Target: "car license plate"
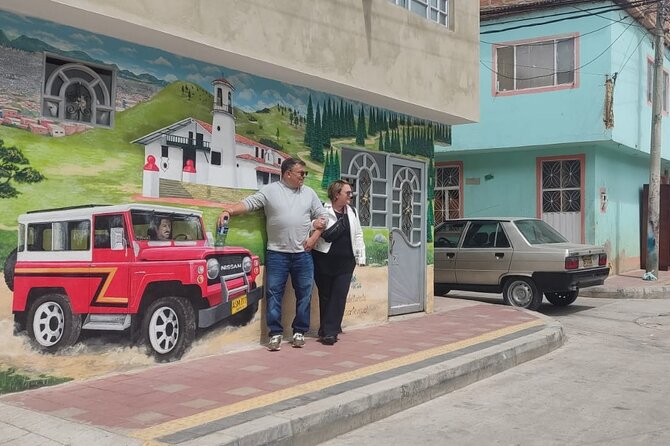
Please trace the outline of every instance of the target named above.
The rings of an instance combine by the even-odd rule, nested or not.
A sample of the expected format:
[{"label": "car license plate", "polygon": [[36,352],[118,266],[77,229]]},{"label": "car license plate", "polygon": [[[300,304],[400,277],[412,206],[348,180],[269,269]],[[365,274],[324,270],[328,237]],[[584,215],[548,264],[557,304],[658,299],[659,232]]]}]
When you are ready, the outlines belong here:
[{"label": "car license plate", "polygon": [[591,267],[593,263],[592,260],[592,258],[589,254],[588,256],[584,256],[582,257],[583,261],[583,266],[586,267]]},{"label": "car license plate", "polygon": [[235,299],[231,302],[231,314],[235,314],[243,310],[247,307],[248,303],[247,302],[247,297],[248,296],[244,295]]}]

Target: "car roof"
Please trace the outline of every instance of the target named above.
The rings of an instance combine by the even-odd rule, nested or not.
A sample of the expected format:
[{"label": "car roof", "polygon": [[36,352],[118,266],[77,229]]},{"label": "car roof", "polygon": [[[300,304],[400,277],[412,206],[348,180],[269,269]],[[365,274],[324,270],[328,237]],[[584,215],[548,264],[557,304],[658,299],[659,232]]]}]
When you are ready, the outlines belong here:
[{"label": "car roof", "polygon": [[52,209],[31,211],[18,217],[19,223],[35,222],[40,221],[57,221],[77,219],[87,219],[93,214],[103,214],[119,212],[125,212],[131,210],[135,210],[152,211],[162,213],[190,214],[198,216],[202,216],[202,211],[195,209],[133,203],[128,204],[112,205],[86,205]]},{"label": "car roof", "polygon": [[444,222],[456,222],[460,221],[464,222],[471,221],[497,221],[506,222],[522,220],[540,220],[534,217],[466,217],[468,218],[449,219]]}]

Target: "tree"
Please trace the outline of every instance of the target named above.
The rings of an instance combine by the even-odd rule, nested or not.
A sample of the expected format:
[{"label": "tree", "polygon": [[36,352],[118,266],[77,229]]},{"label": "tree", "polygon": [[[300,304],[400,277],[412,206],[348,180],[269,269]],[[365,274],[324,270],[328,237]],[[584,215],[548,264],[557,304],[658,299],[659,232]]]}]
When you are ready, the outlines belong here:
[{"label": "tree", "polygon": [[277,142],[279,141],[280,137],[280,131],[278,127],[277,126],[276,133],[276,138]]},{"label": "tree", "polygon": [[360,146],[365,146],[365,138],[366,134],[364,112],[363,107],[361,107],[359,113],[357,129],[356,134],[356,144]]},{"label": "tree", "polygon": [[314,115],[311,94],[308,100],[306,120],[306,127],[305,131],[304,140],[304,144],[311,147],[311,143],[313,135]]},{"label": "tree", "polygon": [[427,214],[427,233],[426,242],[433,242],[433,232],[434,220],[433,201],[428,199]]},{"label": "tree", "polygon": [[0,139],[0,198],[12,198],[17,197],[20,193],[11,183],[24,184],[37,183],[41,181],[45,178],[41,173],[31,167],[28,167],[29,163],[28,159],[24,156],[21,150],[14,146],[8,147],[4,145],[4,141]]}]

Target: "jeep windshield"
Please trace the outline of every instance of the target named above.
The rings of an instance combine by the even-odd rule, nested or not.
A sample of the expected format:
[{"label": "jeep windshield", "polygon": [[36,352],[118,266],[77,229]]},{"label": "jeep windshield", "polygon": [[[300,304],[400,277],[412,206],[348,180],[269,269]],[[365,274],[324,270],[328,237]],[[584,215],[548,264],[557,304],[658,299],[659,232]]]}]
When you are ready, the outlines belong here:
[{"label": "jeep windshield", "polygon": [[568,242],[568,240],[552,227],[542,220],[518,220],[513,222],[530,245],[542,244],[563,243]]},{"label": "jeep windshield", "polygon": [[198,215],[160,212],[155,211],[137,210],[131,210],[132,222],[134,235],[136,240],[143,240],[163,242],[177,241],[192,241],[205,240],[201,220]]}]

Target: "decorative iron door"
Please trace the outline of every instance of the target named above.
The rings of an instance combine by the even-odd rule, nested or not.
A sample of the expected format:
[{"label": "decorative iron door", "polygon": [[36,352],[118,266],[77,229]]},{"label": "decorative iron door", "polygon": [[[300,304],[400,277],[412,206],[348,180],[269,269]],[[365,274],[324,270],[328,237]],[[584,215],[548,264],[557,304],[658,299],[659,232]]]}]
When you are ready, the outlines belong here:
[{"label": "decorative iron door", "polygon": [[388,182],[390,203],[389,250],[389,316],[421,311],[425,309],[426,282],[426,187],[427,183],[425,163],[389,155],[387,172],[391,175]]},{"label": "decorative iron door", "polygon": [[388,273],[389,315],[395,315],[423,311],[425,307],[427,258],[426,257],[426,216],[427,188],[426,163],[413,159],[407,159],[382,152],[369,151],[358,148],[343,147],[341,155],[341,177],[348,180],[353,186],[354,194],[352,205],[356,207],[363,228],[387,228],[389,232]]},{"label": "decorative iron door", "polygon": [[541,177],[541,219],[547,222],[569,240],[576,243],[583,243],[582,236],[583,190],[583,165],[581,159],[546,159],[540,161]]}]

